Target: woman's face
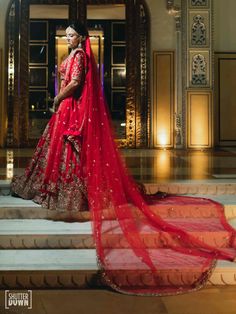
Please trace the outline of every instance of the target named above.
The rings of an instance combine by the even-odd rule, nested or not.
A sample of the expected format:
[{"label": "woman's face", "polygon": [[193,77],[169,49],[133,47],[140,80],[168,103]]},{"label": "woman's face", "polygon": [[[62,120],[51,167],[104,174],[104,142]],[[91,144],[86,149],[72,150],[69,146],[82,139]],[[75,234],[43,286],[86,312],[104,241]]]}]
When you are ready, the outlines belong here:
[{"label": "woman's face", "polygon": [[81,36],[74,30],[70,27],[69,26],[66,30],[67,43],[68,43],[69,48],[70,48],[74,49],[78,47],[78,46],[81,41]]}]

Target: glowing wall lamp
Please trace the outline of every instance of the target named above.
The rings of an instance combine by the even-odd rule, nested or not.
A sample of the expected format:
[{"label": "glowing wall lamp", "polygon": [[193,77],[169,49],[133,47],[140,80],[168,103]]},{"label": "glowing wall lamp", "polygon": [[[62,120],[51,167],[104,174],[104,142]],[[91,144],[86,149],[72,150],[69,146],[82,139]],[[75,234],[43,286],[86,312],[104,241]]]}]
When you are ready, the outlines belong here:
[{"label": "glowing wall lamp", "polygon": [[157,132],[157,144],[158,142],[160,146],[164,149],[166,148],[169,141],[168,140],[169,137],[167,133],[167,129],[166,131]]}]

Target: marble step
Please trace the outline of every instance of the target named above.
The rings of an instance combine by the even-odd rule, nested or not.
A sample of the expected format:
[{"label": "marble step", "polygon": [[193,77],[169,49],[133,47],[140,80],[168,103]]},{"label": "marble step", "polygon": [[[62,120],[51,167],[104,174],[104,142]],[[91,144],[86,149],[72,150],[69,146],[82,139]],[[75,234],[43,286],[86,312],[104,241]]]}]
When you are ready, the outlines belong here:
[{"label": "marble step", "polygon": [[53,221],[42,219],[0,219],[0,249],[41,249],[45,248],[58,249],[62,248],[65,249],[71,248],[82,249],[94,248],[94,243],[92,235],[91,223],[89,221],[81,223],[76,222],[72,223],[68,223],[60,221]]},{"label": "marble step", "polygon": [[[96,262],[96,254],[95,250],[48,250],[0,250],[0,289],[16,289],[22,288],[26,289],[59,288],[71,288],[69,289],[105,287],[105,285]],[[225,261],[218,261],[216,266],[208,282],[209,285],[236,285],[236,263],[232,263]],[[167,265],[162,269],[160,269],[158,276],[162,279],[165,285],[172,280],[183,282],[190,272],[196,271],[191,265],[186,269],[180,279],[176,279],[176,271],[173,266]],[[119,280],[128,280],[130,283],[135,275],[135,283],[141,282],[145,279],[145,284],[149,284],[144,276],[147,275],[145,269],[134,270],[131,264],[124,279],[123,272],[117,263],[117,272]],[[122,255],[122,249],[117,254]],[[159,252],[158,254],[166,254],[166,252]]]},{"label": "marble step", "polygon": [[[30,200],[24,200],[20,198],[10,196],[4,196],[0,195],[0,219],[50,219],[53,211],[41,208],[41,206],[37,204]],[[224,205],[226,218],[229,219],[236,217],[236,195],[193,195],[189,194],[188,196],[200,197],[208,198],[218,202]],[[90,213],[85,211],[86,212],[79,212],[76,216],[76,221],[86,221],[90,220]],[[114,218],[111,212],[107,210],[107,219]],[[171,206],[167,204],[166,207],[166,211]],[[159,205],[155,210],[158,212],[160,209]],[[163,208],[166,205],[162,205]],[[62,218],[58,220],[63,220]]]},{"label": "marble step", "polygon": [[[0,222],[0,249],[95,249],[92,233],[91,222],[75,223],[58,222],[40,219],[2,219]],[[195,218],[189,233],[210,245],[221,247],[227,246],[228,233],[224,231],[214,230],[215,219],[205,219],[197,220]],[[110,230],[103,237],[103,245],[108,248],[113,247],[120,248],[124,248],[128,247],[128,243],[123,238],[121,230],[116,221],[104,221],[103,230]],[[141,238],[147,247],[152,248],[163,248],[163,240],[165,233],[160,233],[151,227],[144,226],[140,224]],[[185,227],[186,218],[182,219],[169,219],[168,221],[175,225]],[[236,218],[229,221],[230,225],[236,229]],[[208,230],[209,223],[212,225],[212,232],[206,231],[206,225]],[[173,242],[169,238],[168,244]]]},{"label": "marble step", "polygon": [[10,182],[12,181],[8,180],[0,180],[0,195],[6,196],[4,195],[10,195]]},{"label": "marble step", "polygon": [[[148,183],[143,182],[145,186],[147,193],[155,193],[158,191],[160,191],[172,194],[190,194],[194,195],[198,194],[209,195],[222,195],[226,194],[231,195],[236,195],[236,179],[230,179],[204,180],[183,180],[162,182]],[[10,186],[11,180],[0,180],[0,195],[10,195]]]},{"label": "marble step", "polygon": [[194,195],[234,195],[236,199],[236,180],[202,180],[204,181],[198,180],[185,180],[183,181],[178,181],[162,183],[145,183],[145,187],[148,194],[153,194],[159,191],[172,194],[178,194],[185,195],[189,194]]}]

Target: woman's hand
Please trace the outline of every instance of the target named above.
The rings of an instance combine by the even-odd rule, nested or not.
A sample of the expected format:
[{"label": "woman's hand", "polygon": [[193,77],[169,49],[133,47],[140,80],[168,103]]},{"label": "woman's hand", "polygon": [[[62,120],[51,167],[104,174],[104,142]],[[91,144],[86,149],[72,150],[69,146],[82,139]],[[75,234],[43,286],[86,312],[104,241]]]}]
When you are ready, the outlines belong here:
[{"label": "woman's hand", "polygon": [[58,96],[58,95],[54,97],[53,106],[51,111],[53,112],[57,112],[59,106],[61,101],[60,100]]},{"label": "woman's hand", "polygon": [[53,105],[52,109],[49,110],[54,113],[55,112],[57,111],[60,104],[62,100],[63,100],[73,94],[76,89],[78,88],[79,84],[80,83],[76,80],[72,79],[68,85],[66,85],[62,92],[61,90],[58,95],[54,97]]}]

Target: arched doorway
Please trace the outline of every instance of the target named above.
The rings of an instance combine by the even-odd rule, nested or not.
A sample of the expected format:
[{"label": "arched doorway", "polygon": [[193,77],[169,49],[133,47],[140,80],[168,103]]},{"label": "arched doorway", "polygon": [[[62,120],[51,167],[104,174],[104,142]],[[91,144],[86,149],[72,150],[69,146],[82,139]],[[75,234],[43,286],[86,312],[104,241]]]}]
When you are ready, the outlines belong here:
[{"label": "arched doorway", "polygon": [[86,1],[52,0],[13,0],[9,8],[7,40],[8,44],[8,128],[6,143],[7,147],[22,147],[33,146],[29,136],[29,89],[30,85],[29,68],[29,46],[30,36],[29,32],[30,10],[30,5],[54,5],[68,6],[68,16],[69,20],[73,20],[78,19],[85,23],[88,22],[87,17],[88,6],[97,5],[124,5],[125,9],[126,57],[126,84],[125,88],[126,92],[125,105],[125,137],[116,139],[121,147],[148,147],[150,133],[149,129],[150,123],[149,70],[149,16],[147,7],[144,0],[90,0]]}]

